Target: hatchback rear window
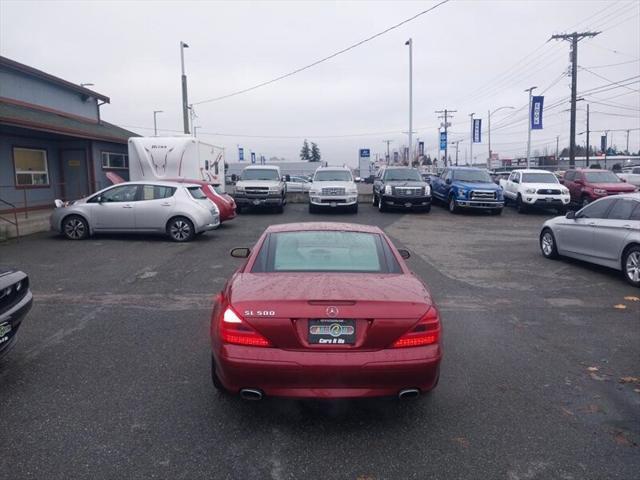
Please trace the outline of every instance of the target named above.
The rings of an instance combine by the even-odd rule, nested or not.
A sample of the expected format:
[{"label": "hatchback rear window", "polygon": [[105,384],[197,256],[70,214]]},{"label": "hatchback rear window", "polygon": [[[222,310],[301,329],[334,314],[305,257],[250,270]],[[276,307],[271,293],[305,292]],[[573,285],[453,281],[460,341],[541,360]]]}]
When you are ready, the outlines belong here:
[{"label": "hatchback rear window", "polygon": [[200,187],[188,187],[187,189],[192,197],[196,199],[204,199],[208,198],[206,196]]},{"label": "hatchback rear window", "polygon": [[302,231],[298,232],[280,232],[270,234],[263,244],[252,270],[254,272],[339,272],[382,273],[400,273],[401,269],[397,261],[385,244],[385,240],[378,234],[359,232],[331,231]]}]

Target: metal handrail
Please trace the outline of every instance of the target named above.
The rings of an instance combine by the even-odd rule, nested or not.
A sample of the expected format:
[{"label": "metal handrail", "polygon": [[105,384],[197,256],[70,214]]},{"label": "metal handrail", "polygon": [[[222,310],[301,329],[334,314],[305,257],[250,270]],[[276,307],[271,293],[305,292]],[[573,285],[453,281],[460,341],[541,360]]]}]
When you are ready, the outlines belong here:
[{"label": "metal handrail", "polygon": [[0,220],[3,220],[11,224],[13,224],[16,230],[16,236],[18,243],[20,239],[19,227],[16,210],[16,206],[13,204],[1,198],[0,197],[0,202],[11,207],[12,207],[13,212],[14,220],[13,222],[7,218],[0,216]]}]

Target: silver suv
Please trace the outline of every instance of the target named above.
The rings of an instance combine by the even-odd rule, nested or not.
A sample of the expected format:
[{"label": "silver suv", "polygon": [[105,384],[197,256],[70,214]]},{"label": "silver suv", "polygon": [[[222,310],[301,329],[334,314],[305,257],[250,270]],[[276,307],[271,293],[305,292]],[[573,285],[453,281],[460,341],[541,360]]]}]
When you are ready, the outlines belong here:
[{"label": "silver suv", "polygon": [[309,193],[309,212],[313,213],[322,208],[342,208],[347,209],[353,213],[357,213],[358,209],[358,193],[357,186],[350,170],[345,167],[322,167],[317,169],[314,175]]},{"label": "silver suv", "polygon": [[286,204],[286,193],[287,191],[286,182],[290,180],[289,174],[282,178],[279,167],[275,166],[256,165],[244,168],[235,186],[235,192],[233,196],[237,206],[238,213],[241,213],[243,208],[257,207],[275,207],[277,212],[282,213]]}]

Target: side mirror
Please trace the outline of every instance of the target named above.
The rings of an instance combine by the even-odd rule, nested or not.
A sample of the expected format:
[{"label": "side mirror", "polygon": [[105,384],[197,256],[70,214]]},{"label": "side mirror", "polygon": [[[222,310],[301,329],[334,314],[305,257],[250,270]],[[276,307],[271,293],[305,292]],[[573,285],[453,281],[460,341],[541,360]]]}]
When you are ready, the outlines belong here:
[{"label": "side mirror", "polygon": [[205,170],[209,170],[209,160],[205,160]]},{"label": "side mirror", "polygon": [[566,218],[569,219],[575,219],[576,217],[576,212],[574,211],[568,211],[566,214]]},{"label": "side mirror", "polygon": [[232,174],[231,177],[232,182],[236,182],[238,180],[238,176],[236,174]]},{"label": "side mirror", "polygon": [[98,195],[96,198],[96,202],[100,204],[103,203],[103,199],[102,195]]},{"label": "side mirror", "polygon": [[409,251],[405,249],[398,249],[398,251],[403,259],[407,259],[411,256]]},{"label": "side mirror", "polygon": [[621,181],[626,183],[628,181],[624,178],[620,178]]},{"label": "side mirror", "polygon": [[235,258],[247,258],[250,254],[251,250],[249,248],[243,247],[239,247],[237,248],[233,248],[230,253],[231,256]]},{"label": "side mirror", "polygon": [[284,174],[283,181],[288,182],[292,181],[291,180],[291,178],[289,174],[285,175]]},{"label": "side mirror", "polygon": [[451,178],[447,178],[445,181],[445,182],[447,185],[451,185],[452,181]]}]

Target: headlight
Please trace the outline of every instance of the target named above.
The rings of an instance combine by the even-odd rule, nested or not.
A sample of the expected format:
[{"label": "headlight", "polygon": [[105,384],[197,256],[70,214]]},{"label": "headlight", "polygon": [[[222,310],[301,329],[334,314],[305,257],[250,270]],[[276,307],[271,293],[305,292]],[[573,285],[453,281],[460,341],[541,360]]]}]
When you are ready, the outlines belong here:
[{"label": "headlight", "polygon": [[236,183],[235,190],[237,192],[244,192],[244,187],[240,185],[237,185]]},{"label": "headlight", "polygon": [[595,187],[594,192],[597,195],[606,195],[607,193],[606,189],[602,189],[596,188]]},{"label": "headlight", "polygon": [[280,191],[280,188],[278,187],[269,187],[269,192],[272,193],[276,193]]},{"label": "headlight", "polygon": [[459,197],[463,197],[463,198],[467,196],[468,192],[468,191],[463,189],[459,189],[457,192],[457,196]]},{"label": "headlight", "polygon": [[532,188],[528,188],[524,191],[528,194],[534,194],[536,193],[536,189]]},{"label": "headlight", "polygon": [[347,189],[346,193],[350,195],[357,194],[357,187],[351,187]]},{"label": "headlight", "polygon": [[425,196],[429,196],[431,194],[431,190],[430,186],[426,185],[424,190],[425,192]]},{"label": "headlight", "polygon": [[564,195],[568,195],[570,193],[568,189],[566,188],[562,188],[564,189],[561,189],[562,194]]},{"label": "headlight", "polygon": [[392,187],[388,185],[386,187],[385,185],[384,193],[387,195],[391,195],[392,193]]},{"label": "headlight", "polygon": [[317,190],[311,189],[309,193],[312,195],[318,195],[320,194],[320,190]]}]

